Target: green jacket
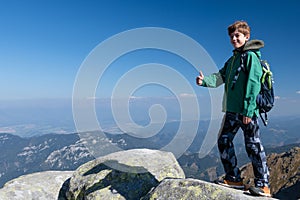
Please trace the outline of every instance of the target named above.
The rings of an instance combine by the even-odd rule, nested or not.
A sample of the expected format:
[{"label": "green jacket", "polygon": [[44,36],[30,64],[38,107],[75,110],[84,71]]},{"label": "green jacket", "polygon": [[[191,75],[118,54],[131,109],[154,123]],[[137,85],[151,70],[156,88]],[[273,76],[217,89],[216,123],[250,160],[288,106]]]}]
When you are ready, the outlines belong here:
[{"label": "green jacket", "polygon": [[[259,93],[261,84],[260,85],[260,81],[262,74],[262,68],[259,60],[261,56],[259,49],[263,47],[264,45],[263,41],[259,40],[250,40],[242,47],[233,51],[233,56],[231,56],[225,64],[223,68],[219,70],[219,72],[204,77],[202,86],[207,87],[217,87],[224,83],[223,111],[226,112],[227,111],[241,114],[248,117],[258,116],[259,114],[258,108],[256,102],[256,98]],[[246,70],[239,73],[239,76],[233,89],[231,88],[234,77],[236,74],[236,72],[240,65],[242,52],[246,50],[252,50],[248,51],[247,62],[245,66]]]}]

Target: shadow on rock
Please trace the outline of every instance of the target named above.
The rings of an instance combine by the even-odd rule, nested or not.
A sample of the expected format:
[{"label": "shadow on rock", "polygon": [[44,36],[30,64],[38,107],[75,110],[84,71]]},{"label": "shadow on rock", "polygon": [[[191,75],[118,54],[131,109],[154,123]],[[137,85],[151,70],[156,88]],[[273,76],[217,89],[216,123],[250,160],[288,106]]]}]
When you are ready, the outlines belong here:
[{"label": "shadow on rock", "polygon": [[[143,167],[137,166],[130,166],[122,164],[115,160],[109,160],[95,166],[89,170],[83,173],[78,183],[77,187],[72,189],[72,185],[70,188],[70,182],[73,177],[70,179],[66,180],[60,190],[58,200],[69,199],[74,199],[78,200],[85,199],[85,197],[109,197],[108,194],[109,192],[110,197],[117,196],[121,196],[125,199],[139,199],[147,194],[152,188],[157,186],[159,182],[154,176]],[[105,174],[104,178],[101,178],[101,174]],[[99,176],[99,180],[94,179]]]}]

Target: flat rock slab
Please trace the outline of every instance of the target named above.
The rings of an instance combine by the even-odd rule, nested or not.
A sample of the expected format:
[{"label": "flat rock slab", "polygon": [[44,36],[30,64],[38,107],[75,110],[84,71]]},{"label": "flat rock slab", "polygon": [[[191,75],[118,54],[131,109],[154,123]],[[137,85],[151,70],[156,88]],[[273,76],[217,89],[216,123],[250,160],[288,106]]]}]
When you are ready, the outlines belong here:
[{"label": "flat rock slab", "polygon": [[0,189],[0,199],[3,200],[35,200],[33,199],[40,200],[50,200],[57,199],[60,189],[62,185],[73,173],[73,171],[47,171],[43,172],[40,172],[27,175],[21,176],[6,183],[3,188]]}]

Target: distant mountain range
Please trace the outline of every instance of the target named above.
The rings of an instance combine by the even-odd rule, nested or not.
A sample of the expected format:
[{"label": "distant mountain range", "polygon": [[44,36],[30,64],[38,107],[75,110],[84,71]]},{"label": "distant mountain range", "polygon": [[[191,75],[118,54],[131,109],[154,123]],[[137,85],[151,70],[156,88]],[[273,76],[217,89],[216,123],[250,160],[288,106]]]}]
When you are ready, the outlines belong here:
[{"label": "distant mountain range", "polygon": [[[129,133],[123,133],[116,127],[110,126],[110,133],[106,132],[100,134],[95,132],[80,134],[72,132],[73,122],[68,120],[57,123],[56,114],[52,116],[55,123],[52,123],[50,119],[49,124],[56,124],[51,126],[44,122],[36,120],[34,124],[30,124],[2,126],[0,130],[0,187],[8,181],[21,175],[28,174],[35,172],[50,170],[74,170],[82,164],[99,156],[107,154],[117,150],[138,148],[161,149],[172,141],[176,134],[180,126],[180,122],[176,121],[166,123],[161,131],[152,137],[146,138],[139,138]],[[183,143],[191,140],[191,144],[188,148],[178,160],[188,177],[192,177],[204,180],[212,180],[223,173],[223,170],[219,160],[219,156],[216,147],[206,156],[200,159],[198,153],[208,129],[209,121],[200,121],[198,131],[194,138],[190,138],[189,130],[183,130],[186,131],[180,139]],[[299,117],[287,117],[283,118],[270,118],[269,126],[265,127],[261,126],[261,134],[263,143],[266,148],[267,154],[274,152],[278,153],[287,151],[294,146],[300,146],[300,139],[299,132],[300,128]],[[240,167],[250,161],[246,155],[242,134],[238,134],[234,141]],[[148,122],[140,120],[141,125]],[[190,122],[184,122],[187,128]],[[34,118],[38,119],[38,112],[36,117]],[[89,146],[88,144],[94,144]]]},{"label": "distant mountain range", "polygon": [[29,138],[23,138],[10,134],[0,134],[0,147],[1,151],[0,158],[0,185],[2,185],[9,180],[24,174],[29,174],[34,172],[43,171],[51,169],[57,169],[62,170],[75,169],[83,163],[93,159],[93,158],[88,152],[84,145],[80,143],[80,138],[75,134],[66,135],[56,134],[52,134]]},{"label": "distant mountain range", "polygon": [[[22,175],[40,171],[53,170],[74,170],[82,164],[104,154],[110,153],[116,149],[128,149],[139,148],[160,149],[170,142],[176,133],[179,123],[175,122],[171,123],[167,123],[161,132],[150,138],[138,138],[134,137],[129,134],[114,134],[93,132],[82,134],[72,133],[74,134],[49,134],[23,138],[12,134],[4,133],[0,134],[0,147],[1,151],[0,158],[0,186],[12,179]],[[208,122],[200,122],[201,129],[196,136],[188,149],[178,160],[187,175],[188,176],[205,180],[211,180],[219,175],[223,173],[216,147],[205,157],[200,159],[198,155],[199,145],[202,143]],[[276,152],[283,152],[294,146],[299,146],[299,136],[289,135],[285,132],[278,133],[275,131],[266,129],[264,132],[263,140],[267,140],[268,134],[272,134],[271,139],[266,142],[268,144],[267,153]],[[236,143],[236,148],[239,158],[239,165],[241,166],[249,161],[245,153],[244,147],[242,143],[241,138],[237,138]],[[293,138],[295,144],[285,147],[282,145]],[[94,144],[91,146],[86,144]],[[183,142],[186,139],[182,138]]]}]

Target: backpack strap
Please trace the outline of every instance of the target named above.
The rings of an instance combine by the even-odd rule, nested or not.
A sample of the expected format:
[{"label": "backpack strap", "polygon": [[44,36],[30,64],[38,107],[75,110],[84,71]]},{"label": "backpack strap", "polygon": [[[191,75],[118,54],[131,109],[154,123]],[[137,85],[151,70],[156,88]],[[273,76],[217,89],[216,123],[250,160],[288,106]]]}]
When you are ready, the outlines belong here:
[{"label": "backpack strap", "polygon": [[259,114],[264,125],[265,126],[267,126],[268,122],[268,119],[267,112],[263,112],[264,114],[265,118],[263,118],[262,113],[262,112],[259,112]]},{"label": "backpack strap", "polygon": [[236,73],[232,82],[231,89],[233,90],[235,86],[236,82],[238,79],[240,72],[240,71],[244,70],[242,71],[246,71],[245,64],[247,61],[247,51],[246,51],[242,53],[241,56],[241,61],[240,61],[241,63],[237,70],[236,69]]}]

